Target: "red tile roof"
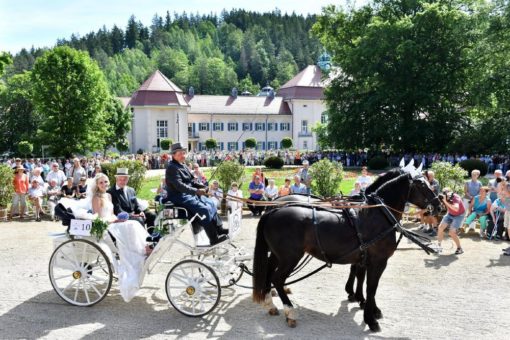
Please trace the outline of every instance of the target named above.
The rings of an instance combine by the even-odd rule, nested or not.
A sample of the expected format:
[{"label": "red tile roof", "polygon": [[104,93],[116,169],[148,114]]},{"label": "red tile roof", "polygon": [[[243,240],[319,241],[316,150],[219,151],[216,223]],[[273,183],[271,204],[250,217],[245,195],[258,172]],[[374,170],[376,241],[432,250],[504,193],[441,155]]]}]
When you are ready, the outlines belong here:
[{"label": "red tile roof", "polygon": [[183,96],[182,90],[158,70],[156,70],[140,87],[132,96],[129,105],[134,106],[186,106],[188,105]]},{"label": "red tile roof", "polygon": [[290,115],[291,113],[290,109],[287,103],[283,101],[283,98],[279,97],[272,98],[268,97],[248,96],[239,96],[235,98],[231,96],[201,95],[194,95],[193,97],[185,96],[190,108],[189,114],[230,114],[239,115],[249,114]]},{"label": "red tile roof", "polygon": [[320,67],[313,65],[309,65],[285,84],[278,90],[278,96],[282,96],[285,99],[324,99],[324,82],[322,79],[322,73]]}]

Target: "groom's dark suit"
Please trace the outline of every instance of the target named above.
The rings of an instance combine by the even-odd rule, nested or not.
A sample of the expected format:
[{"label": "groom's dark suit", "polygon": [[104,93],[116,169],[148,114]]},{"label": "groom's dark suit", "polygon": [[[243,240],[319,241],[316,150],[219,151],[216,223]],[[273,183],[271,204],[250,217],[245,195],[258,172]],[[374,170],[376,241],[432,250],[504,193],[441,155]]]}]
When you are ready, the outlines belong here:
[{"label": "groom's dark suit", "polygon": [[[136,198],[136,194],[133,188],[126,186],[125,189],[119,188],[115,185],[108,190],[112,198],[112,202],[114,207],[114,213],[117,215],[122,212],[125,212],[129,214],[131,220],[137,220],[143,225],[147,224],[148,227],[153,227],[155,219],[155,214],[149,211],[144,211],[140,207]],[[145,219],[140,216],[132,216],[134,215],[138,215],[142,212],[144,212]]]}]

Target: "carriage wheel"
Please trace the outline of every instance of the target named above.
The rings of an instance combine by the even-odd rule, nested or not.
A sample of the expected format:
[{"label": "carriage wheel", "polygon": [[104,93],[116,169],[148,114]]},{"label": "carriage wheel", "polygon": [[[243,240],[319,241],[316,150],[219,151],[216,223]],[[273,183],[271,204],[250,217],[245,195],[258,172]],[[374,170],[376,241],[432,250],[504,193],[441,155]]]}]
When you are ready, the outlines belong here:
[{"label": "carriage wheel", "polygon": [[101,248],[88,240],[79,240],[72,240],[62,243],[52,254],[49,264],[49,275],[50,281],[56,293],[65,301],[76,306],[91,306],[101,301],[108,293],[111,287],[113,275],[110,261]]},{"label": "carriage wheel", "polygon": [[[232,286],[240,280],[244,272],[236,261],[229,263],[235,256],[240,254],[240,250],[234,244],[230,243],[223,247],[215,248],[214,252],[210,252],[199,254],[198,260],[213,268],[219,279],[220,285],[223,289]],[[212,280],[210,283],[214,285],[216,283]]]},{"label": "carriage wheel", "polygon": [[[166,281],[166,293],[169,301],[175,309],[186,316],[199,317],[207,314],[215,308],[219,302],[221,295],[221,290],[218,277],[212,268],[196,260],[183,260],[175,265],[168,274]],[[209,283],[214,281],[214,284]]]}]

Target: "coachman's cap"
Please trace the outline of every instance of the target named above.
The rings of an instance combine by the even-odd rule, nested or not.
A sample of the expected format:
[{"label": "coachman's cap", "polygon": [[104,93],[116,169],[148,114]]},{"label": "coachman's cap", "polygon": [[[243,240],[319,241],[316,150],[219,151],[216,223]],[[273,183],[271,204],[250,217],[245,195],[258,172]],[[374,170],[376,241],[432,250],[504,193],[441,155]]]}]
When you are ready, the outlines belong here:
[{"label": "coachman's cap", "polygon": [[173,144],[172,143],[171,149],[171,153],[173,154],[178,151],[187,151],[182,145],[182,144],[178,142]]}]

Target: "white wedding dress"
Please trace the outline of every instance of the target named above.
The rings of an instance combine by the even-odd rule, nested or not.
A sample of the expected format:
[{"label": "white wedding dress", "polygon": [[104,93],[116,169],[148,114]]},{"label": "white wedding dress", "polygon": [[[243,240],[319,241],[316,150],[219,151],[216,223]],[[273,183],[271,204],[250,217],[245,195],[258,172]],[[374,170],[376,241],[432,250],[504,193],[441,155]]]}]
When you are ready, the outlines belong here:
[{"label": "white wedding dress", "polygon": [[94,219],[98,216],[109,223],[108,231],[115,239],[114,243],[109,234],[105,233],[101,242],[109,245],[109,248],[116,247],[119,255],[119,260],[116,260],[114,256],[110,256],[119,280],[119,288],[121,295],[126,302],[129,302],[137,293],[142,283],[144,275],[143,268],[146,257],[146,240],[149,235],[143,226],[137,221],[130,220],[112,223],[117,219],[114,213],[113,205],[111,201],[111,197],[108,194],[108,199],[103,200],[103,205],[97,214],[92,214],[91,199],[89,205],[85,202],[66,199],[59,202],[71,209],[76,218],[83,219]]}]

